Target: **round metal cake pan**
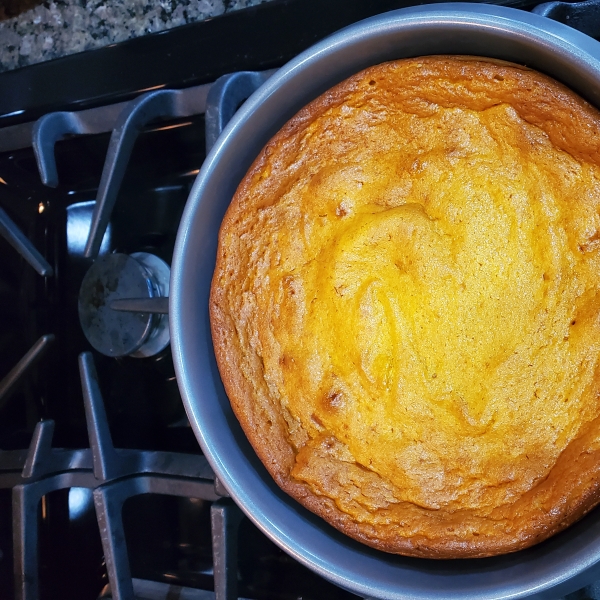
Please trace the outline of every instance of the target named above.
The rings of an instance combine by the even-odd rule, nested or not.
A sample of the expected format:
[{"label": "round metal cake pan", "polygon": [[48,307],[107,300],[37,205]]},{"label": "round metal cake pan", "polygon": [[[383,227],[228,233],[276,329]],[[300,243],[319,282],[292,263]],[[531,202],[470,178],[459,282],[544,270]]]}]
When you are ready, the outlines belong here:
[{"label": "round metal cake pan", "polygon": [[300,108],[337,83],[368,66],[398,58],[438,54],[464,54],[498,58],[530,66],[563,82],[596,106],[600,106],[600,43],[572,29],[537,15],[503,7],[458,3],[432,5],[390,12],[352,25],[310,48],[282,68],[245,103],[221,135],[206,160],[193,187],[179,229],[172,266],[170,320],[173,353],[179,385],[193,429],[218,478],[250,519],[272,540],[299,561],[332,582],[363,597],[391,600],[424,598],[473,600],[533,597],[555,598],[600,577],[600,510],[595,510],[571,528],[536,546],[513,554],[483,559],[442,561],[408,558],[376,551],[344,536],[280,491],[252,450],[231,409],[217,369],[210,332],[208,302],[221,220],[239,183],[263,146]]}]

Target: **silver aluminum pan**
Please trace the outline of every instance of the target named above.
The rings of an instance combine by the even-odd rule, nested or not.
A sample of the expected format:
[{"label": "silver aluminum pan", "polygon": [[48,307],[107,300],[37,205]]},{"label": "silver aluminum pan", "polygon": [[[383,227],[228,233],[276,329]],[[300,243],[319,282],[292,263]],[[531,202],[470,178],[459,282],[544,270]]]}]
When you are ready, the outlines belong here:
[{"label": "silver aluminum pan", "polygon": [[508,8],[486,5],[457,3],[432,5],[389,12],[350,26],[308,49],[281,69],[248,100],[231,121],[208,156],[193,187],[179,229],[172,266],[170,327],[177,377],[192,427],[216,474],[242,510],[271,539],[300,562],[341,587],[365,597],[390,600],[423,598],[474,600],[529,597],[554,598],[584,585],[600,575],[600,510],[596,510],[570,529],[535,547],[511,555],[477,560],[437,561],[393,556],[368,548],[339,533],[279,490],[255,455],[230,408],[215,361],[209,325],[208,300],[220,222],[238,184],[263,146],[300,108],[338,82],[368,66],[396,58],[436,54],[465,54],[494,57],[525,64],[548,74],[565,83],[595,105],[600,107],[600,44],[573,29],[540,16]]}]

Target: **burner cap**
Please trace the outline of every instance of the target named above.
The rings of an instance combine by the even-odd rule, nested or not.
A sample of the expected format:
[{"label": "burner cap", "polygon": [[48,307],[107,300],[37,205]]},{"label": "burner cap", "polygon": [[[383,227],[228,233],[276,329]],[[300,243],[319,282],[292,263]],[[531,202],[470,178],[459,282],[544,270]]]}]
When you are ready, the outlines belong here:
[{"label": "burner cap", "polygon": [[[163,349],[169,343],[168,334],[165,344],[164,335],[157,336],[157,328],[166,320],[163,315],[117,311],[109,307],[113,300],[136,298],[151,298],[168,294],[168,289],[164,291],[164,272],[166,268],[168,286],[169,267],[160,258],[144,253],[138,253],[131,256],[123,254],[110,254],[99,257],[90,268],[83,279],[79,295],[79,318],[85,336],[94,348],[107,356],[118,357],[127,355],[142,356],[149,356]],[[159,278],[150,270],[155,262],[161,263]],[[152,342],[150,352],[142,348],[148,341]],[[161,348],[157,349],[157,337],[161,337]]]}]

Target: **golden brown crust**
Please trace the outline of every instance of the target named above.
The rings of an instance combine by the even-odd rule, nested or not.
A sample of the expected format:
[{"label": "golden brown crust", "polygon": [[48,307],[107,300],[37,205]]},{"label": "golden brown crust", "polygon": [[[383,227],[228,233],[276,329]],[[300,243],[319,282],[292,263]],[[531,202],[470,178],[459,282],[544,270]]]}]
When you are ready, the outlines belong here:
[{"label": "golden brown crust", "polygon": [[428,57],[381,64],[346,80],[304,108],[267,144],[240,185],[222,223],[210,302],[211,326],[217,362],[234,411],[255,450],[279,486],[313,512],[353,538],[384,551],[429,558],[480,557],[515,551],[540,542],[578,519],[600,501],[600,337],[600,120],[598,112],[557,82],[524,67],[469,57]]}]

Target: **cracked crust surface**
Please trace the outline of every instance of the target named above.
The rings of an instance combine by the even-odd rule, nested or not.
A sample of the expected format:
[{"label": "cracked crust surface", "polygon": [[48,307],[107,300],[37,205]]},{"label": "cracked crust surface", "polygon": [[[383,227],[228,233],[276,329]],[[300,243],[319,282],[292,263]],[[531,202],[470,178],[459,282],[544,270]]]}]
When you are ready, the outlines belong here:
[{"label": "cracked crust surface", "polygon": [[234,411],[255,450],[279,486],[305,506],[351,537],[383,551],[430,558],[480,557],[519,550],[543,540],[581,517],[600,501],[600,114],[562,85],[525,67],[470,57],[430,57],[385,63],[368,69],[339,84],[300,111],[263,149],[237,190],[222,224],[210,304],[212,333],[219,368]]}]

